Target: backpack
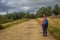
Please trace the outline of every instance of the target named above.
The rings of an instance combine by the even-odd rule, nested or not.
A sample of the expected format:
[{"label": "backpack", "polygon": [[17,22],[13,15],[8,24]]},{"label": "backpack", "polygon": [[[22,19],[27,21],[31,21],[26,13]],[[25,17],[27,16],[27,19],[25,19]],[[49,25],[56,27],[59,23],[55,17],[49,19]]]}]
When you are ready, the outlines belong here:
[{"label": "backpack", "polygon": [[47,18],[44,18],[44,25],[48,25],[48,21]]}]

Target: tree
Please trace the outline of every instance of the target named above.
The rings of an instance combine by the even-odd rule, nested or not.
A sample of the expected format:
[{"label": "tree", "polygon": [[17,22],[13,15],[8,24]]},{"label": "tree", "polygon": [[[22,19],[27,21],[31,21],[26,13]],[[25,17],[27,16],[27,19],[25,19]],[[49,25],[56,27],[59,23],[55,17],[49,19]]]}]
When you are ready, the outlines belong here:
[{"label": "tree", "polygon": [[32,19],[36,18],[34,14],[32,14],[34,13],[30,14],[30,18]]},{"label": "tree", "polygon": [[41,17],[41,15],[51,16],[52,13],[51,12],[52,8],[49,6],[45,7],[41,7],[37,12],[36,15],[37,17]]},{"label": "tree", "polygon": [[25,13],[24,18],[30,18],[30,13]]},{"label": "tree", "polygon": [[56,15],[58,15],[60,11],[59,12],[60,9],[58,5],[56,4],[53,10],[54,11]]},{"label": "tree", "polygon": [[47,16],[51,16],[52,13],[51,12],[52,9],[49,5],[47,8],[46,14]]},{"label": "tree", "polygon": [[37,11],[36,16],[39,17],[43,14],[46,14],[47,9],[45,8],[47,7],[43,7],[41,8]]}]

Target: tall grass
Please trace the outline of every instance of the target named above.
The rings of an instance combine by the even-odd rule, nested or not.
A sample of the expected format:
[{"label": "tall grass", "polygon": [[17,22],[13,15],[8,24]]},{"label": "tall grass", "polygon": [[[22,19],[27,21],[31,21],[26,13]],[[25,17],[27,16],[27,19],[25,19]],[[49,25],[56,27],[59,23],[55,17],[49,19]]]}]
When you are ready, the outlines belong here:
[{"label": "tall grass", "polygon": [[60,18],[49,18],[49,28],[48,28],[52,36],[56,38],[58,40],[60,40]]}]

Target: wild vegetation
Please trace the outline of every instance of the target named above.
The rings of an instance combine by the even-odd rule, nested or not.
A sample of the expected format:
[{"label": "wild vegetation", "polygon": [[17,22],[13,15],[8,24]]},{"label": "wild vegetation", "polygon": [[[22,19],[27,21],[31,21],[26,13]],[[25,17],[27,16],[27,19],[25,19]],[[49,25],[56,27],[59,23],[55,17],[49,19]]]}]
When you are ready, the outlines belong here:
[{"label": "wild vegetation", "polygon": [[[34,14],[30,14],[29,12],[17,12],[13,13],[8,13],[4,15],[0,15],[0,30],[2,27],[2,29],[8,26],[19,23],[26,21],[30,19],[34,19],[35,18]],[[3,26],[3,24],[4,24],[4,25]]]},{"label": "wild vegetation", "polygon": [[53,36],[54,37],[58,40],[60,40],[60,31],[59,33],[60,29],[60,17],[59,19],[60,16],[56,16],[58,17],[53,18],[55,17],[50,17],[49,20],[49,30],[50,32]]}]

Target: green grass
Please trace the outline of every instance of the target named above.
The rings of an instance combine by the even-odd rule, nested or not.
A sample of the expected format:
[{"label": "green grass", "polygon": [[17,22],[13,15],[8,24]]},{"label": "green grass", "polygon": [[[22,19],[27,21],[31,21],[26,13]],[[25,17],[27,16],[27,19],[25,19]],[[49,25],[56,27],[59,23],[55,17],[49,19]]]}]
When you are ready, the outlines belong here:
[{"label": "green grass", "polygon": [[54,37],[58,40],[60,40],[60,29],[57,28],[52,26],[53,25],[49,25],[49,30],[53,37]]},{"label": "green grass", "polygon": [[14,21],[2,24],[1,25],[5,28],[9,27],[13,25],[17,24],[28,21],[29,20],[31,19],[22,18],[24,19],[22,19],[14,20]]}]

